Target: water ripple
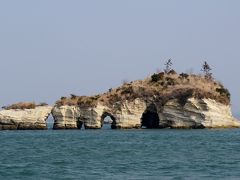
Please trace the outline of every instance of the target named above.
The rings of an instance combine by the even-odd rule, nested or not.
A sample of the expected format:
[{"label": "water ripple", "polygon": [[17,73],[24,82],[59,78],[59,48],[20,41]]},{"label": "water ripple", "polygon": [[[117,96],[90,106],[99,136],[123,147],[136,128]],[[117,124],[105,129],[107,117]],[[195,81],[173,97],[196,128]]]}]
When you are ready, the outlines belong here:
[{"label": "water ripple", "polygon": [[235,129],[225,130],[226,129],[216,130],[106,130],[96,131],[87,130],[79,131],[54,131],[50,130],[46,131],[0,131],[1,152],[0,162],[0,179],[87,179],[188,179],[239,179],[240,157],[239,153],[240,149],[240,135],[239,130]]}]

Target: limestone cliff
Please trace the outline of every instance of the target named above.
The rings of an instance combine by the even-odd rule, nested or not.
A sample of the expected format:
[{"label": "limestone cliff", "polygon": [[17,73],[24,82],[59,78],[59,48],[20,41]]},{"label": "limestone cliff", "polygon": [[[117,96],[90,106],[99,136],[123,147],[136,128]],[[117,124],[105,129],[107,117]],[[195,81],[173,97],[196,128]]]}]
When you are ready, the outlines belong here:
[{"label": "limestone cliff", "polygon": [[200,99],[190,98],[183,107],[176,100],[172,100],[166,103],[163,108],[161,112],[158,112],[160,120],[160,127],[183,128],[223,128],[240,127],[240,122],[232,116],[231,109],[229,105],[224,105],[213,100],[209,99]]},{"label": "limestone cliff", "polygon": [[206,79],[206,77],[199,75],[177,74],[174,72],[170,73],[163,73],[155,74],[150,78],[123,84],[120,88],[111,89],[106,93],[94,96],[78,96],[72,95],[70,98],[62,97],[61,100],[57,101],[52,113],[55,120],[54,129],[68,129],[81,128],[82,123],[86,129],[98,129],[102,128],[103,122],[105,117],[109,116],[113,120],[112,129],[125,128],[205,128],[240,127],[239,121],[234,118],[231,113],[230,102],[230,93],[218,82],[213,79]]},{"label": "limestone cliff", "polygon": [[39,106],[33,109],[15,109],[1,110],[0,113],[0,130],[22,130],[29,129],[27,130],[42,129],[47,129],[47,125],[46,120],[50,114],[53,107],[49,106]]},{"label": "limestone cliff", "polygon": [[103,119],[104,113],[108,111],[108,109],[107,107],[100,104],[95,105],[97,106],[89,107],[84,107],[80,108],[80,121],[82,121],[84,125],[85,129],[99,129],[103,126],[103,122],[104,118]]},{"label": "limestone cliff", "polygon": [[[149,105],[145,102],[139,99],[129,102],[127,101],[120,103],[111,109],[102,105],[98,105],[95,107],[82,109],[78,107],[70,106],[55,107],[53,110],[53,115],[55,119],[54,129],[80,129],[83,123],[86,129],[100,129],[102,128],[104,117],[109,116],[113,120],[112,127],[114,129],[120,129],[139,128],[143,127],[148,128],[223,128],[240,127],[240,122],[233,117],[231,113],[231,109],[229,105],[224,105],[213,100],[209,99],[201,99],[189,98],[183,107],[177,100],[170,100],[163,106],[158,106],[154,104]],[[59,125],[61,123],[64,125]]]},{"label": "limestone cliff", "polygon": [[114,124],[113,128],[117,128],[115,129],[122,128],[128,129],[131,128],[140,128],[141,126],[141,119],[144,112],[146,108],[146,102],[138,98],[132,101],[127,101],[127,100],[115,105],[112,111],[113,113],[114,120]]},{"label": "limestone cliff", "polygon": [[52,113],[55,120],[54,129],[77,129],[75,128],[81,129],[83,123],[85,129],[101,129],[103,125],[104,118],[108,116],[113,120],[112,129],[127,128],[141,128],[141,121],[142,113],[146,110],[146,106],[145,102],[140,100],[141,99],[137,99],[132,102],[126,101],[116,105],[112,110],[109,107],[99,104],[95,107],[88,107],[80,108],[76,106],[68,106],[54,107]]},{"label": "limestone cliff", "polygon": [[62,106],[58,108],[56,107],[53,108],[52,113],[54,120],[54,124],[53,129],[77,129],[81,127],[81,122],[78,121],[78,120],[80,116],[79,108],[75,106]]}]

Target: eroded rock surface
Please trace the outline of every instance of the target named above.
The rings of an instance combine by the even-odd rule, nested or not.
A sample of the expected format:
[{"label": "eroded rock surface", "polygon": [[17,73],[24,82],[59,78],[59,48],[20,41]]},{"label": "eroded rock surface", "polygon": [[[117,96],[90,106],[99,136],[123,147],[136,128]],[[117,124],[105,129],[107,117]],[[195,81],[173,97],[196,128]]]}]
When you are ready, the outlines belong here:
[{"label": "eroded rock surface", "polygon": [[162,111],[163,112],[159,112],[160,122],[160,127],[183,128],[223,128],[240,127],[240,122],[233,117],[232,115],[230,106],[219,103],[214,100],[208,99],[198,99],[190,98],[184,106],[181,106],[176,100],[172,100],[166,103]]},{"label": "eroded rock surface", "polygon": [[59,107],[54,107],[52,111],[52,113],[54,120],[54,124],[53,129],[76,129],[81,128],[81,122],[78,121],[78,120],[80,116],[80,110],[78,107],[74,106],[63,106]]},{"label": "eroded rock surface", "polygon": [[162,106],[152,103],[148,103],[138,98],[133,101],[129,101],[119,102],[112,108],[98,104],[96,107],[81,108],[74,106],[67,106],[55,107],[53,110],[53,116],[55,120],[54,129],[80,129],[83,123],[86,129],[100,129],[102,128],[104,117],[109,116],[113,120],[112,127],[114,129],[125,129],[146,127],[147,128],[223,128],[240,127],[240,122],[233,117],[232,115],[230,106],[222,104],[210,99],[201,99],[189,98],[185,104],[186,105],[181,105],[176,99],[170,100]]},{"label": "eroded rock surface", "polygon": [[102,128],[103,124],[104,117],[104,113],[109,112],[108,108],[107,107],[100,104],[99,104],[95,107],[88,107],[80,108],[80,121],[82,121],[84,125],[85,129],[98,129]]},{"label": "eroded rock surface", "polygon": [[98,104],[97,106],[93,107],[80,108],[75,106],[67,106],[55,107],[52,112],[55,121],[54,125],[54,129],[67,129],[76,128],[79,121],[82,124],[84,124],[85,129],[101,129],[103,125],[104,118],[108,116],[112,119],[113,123],[112,124],[112,129],[127,128],[141,128],[141,117],[146,108],[146,103],[138,99],[137,99],[132,102],[125,101],[125,102],[117,104],[112,110],[109,107]]},{"label": "eroded rock surface", "polygon": [[113,116],[115,117],[115,123],[113,127],[114,128],[118,129],[122,128],[126,129],[133,128],[140,128],[141,126],[141,119],[143,114],[146,109],[147,105],[146,104],[143,100],[139,99],[135,99],[134,101],[127,101],[117,104],[112,111],[113,112],[114,112]]},{"label": "eroded rock surface", "polygon": [[0,130],[34,130],[47,129],[47,125],[46,121],[49,116],[51,112],[52,108],[51,106],[39,106],[34,109],[21,109],[1,110],[0,113]]},{"label": "eroded rock surface", "polygon": [[[92,96],[80,96],[72,95],[69,97],[63,97],[56,102],[56,106],[53,111],[55,119],[56,128],[66,128],[72,124],[76,128],[78,123],[83,123],[86,129],[100,129],[103,124],[103,119],[107,116],[112,117],[112,129],[125,128],[204,128],[239,127],[239,121],[232,117],[230,105],[231,96],[229,91],[219,82],[212,78],[201,75],[188,74],[184,73],[178,74],[174,71],[169,72],[164,72],[156,73],[146,79],[133,81],[129,83],[123,83],[122,86],[112,89],[105,93]],[[74,107],[64,107],[70,105]]]}]

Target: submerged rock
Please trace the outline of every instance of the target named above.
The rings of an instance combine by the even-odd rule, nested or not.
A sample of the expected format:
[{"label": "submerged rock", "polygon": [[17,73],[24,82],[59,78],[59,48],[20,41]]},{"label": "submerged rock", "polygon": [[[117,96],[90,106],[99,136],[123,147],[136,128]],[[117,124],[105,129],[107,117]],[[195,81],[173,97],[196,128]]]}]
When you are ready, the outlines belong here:
[{"label": "submerged rock", "polygon": [[39,106],[33,109],[17,109],[1,110],[0,113],[0,130],[34,130],[47,129],[47,125],[46,121],[49,116],[51,112],[52,108],[51,106]]}]

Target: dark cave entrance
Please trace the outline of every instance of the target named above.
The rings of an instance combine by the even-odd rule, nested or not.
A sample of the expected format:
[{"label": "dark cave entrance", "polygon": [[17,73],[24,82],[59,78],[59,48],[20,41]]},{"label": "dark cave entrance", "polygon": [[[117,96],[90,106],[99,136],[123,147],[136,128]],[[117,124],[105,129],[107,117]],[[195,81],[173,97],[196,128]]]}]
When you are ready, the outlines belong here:
[{"label": "dark cave entrance", "polygon": [[77,123],[76,121],[77,125],[77,129],[81,129],[79,130],[84,129],[85,129],[85,127],[83,121],[79,118],[77,118]]},{"label": "dark cave entrance", "polygon": [[116,121],[115,117],[111,114],[107,112],[106,113],[105,111],[101,117],[101,122],[103,130],[104,129],[117,129],[115,128],[116,126]]},{"label": "dark cave entrance", "polygon": [[159,122],[160,124],[160,119],[158,115],[156,106],[154,104],[150,104],[152,105],[149,105],[143,114],[141,120],[141,126],[142,128],[155,129],[160,128]]}]

